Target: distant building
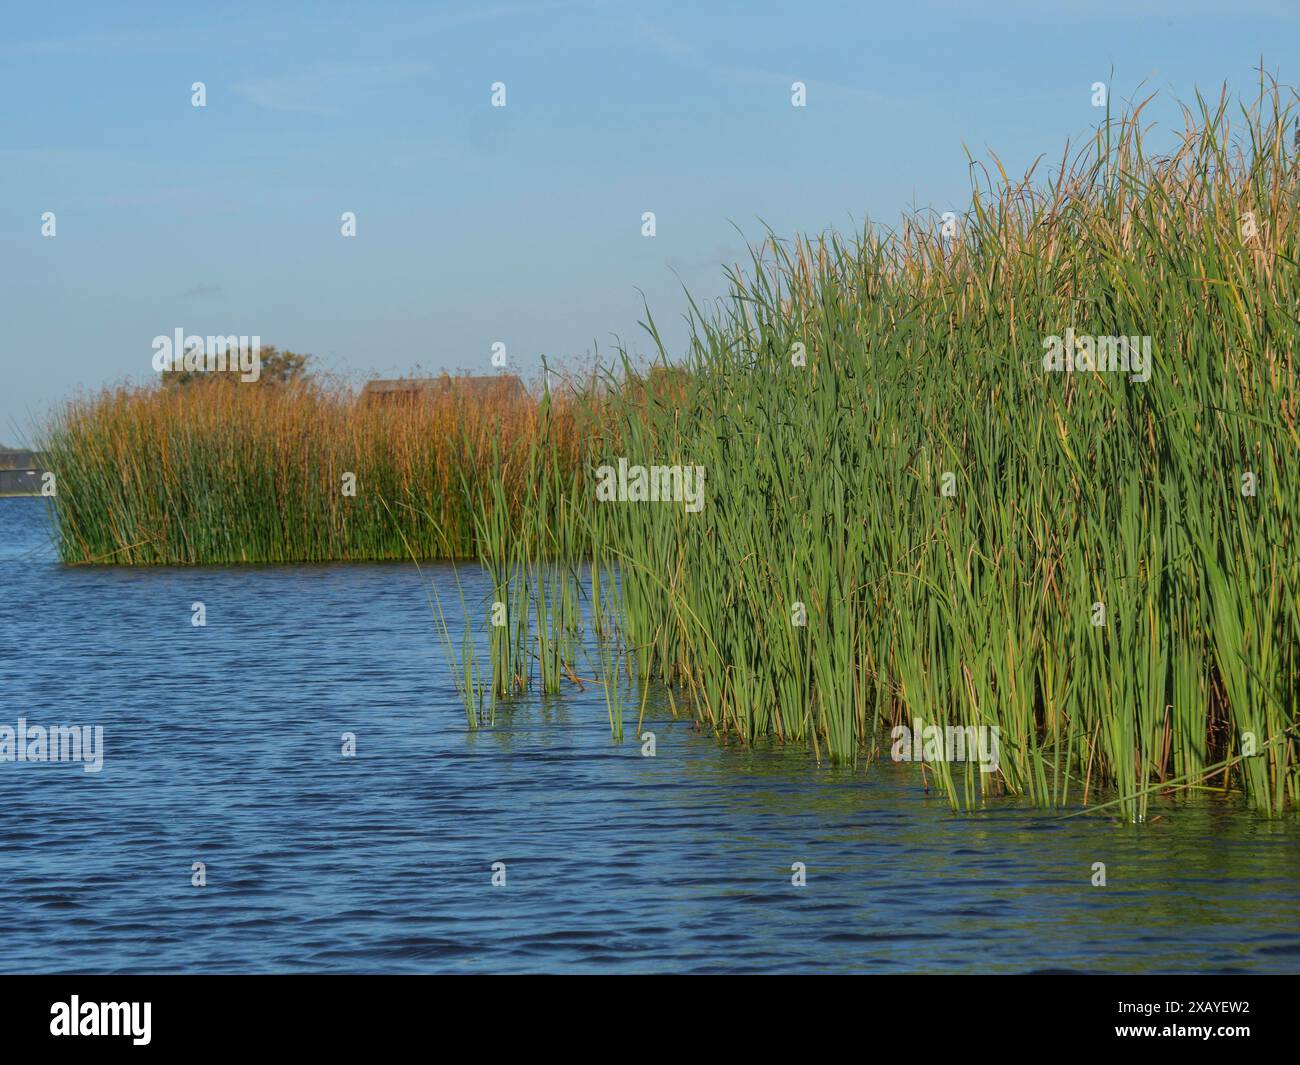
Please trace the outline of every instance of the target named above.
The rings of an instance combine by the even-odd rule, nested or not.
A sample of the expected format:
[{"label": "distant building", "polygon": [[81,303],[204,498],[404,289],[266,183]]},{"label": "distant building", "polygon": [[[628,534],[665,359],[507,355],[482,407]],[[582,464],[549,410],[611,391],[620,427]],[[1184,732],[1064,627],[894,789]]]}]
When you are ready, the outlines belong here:
[{"label": "distant building", "polygon": [[683,406],[691,383],[691,373],[683,366],[657,364],[651,366],[647,375],[629,378],[624,392],[630,397],[653,401],[658,405],[679,409]]},{"label": "distant building", "polygon": [[425,399],[453,394],[467,399],[500,402],[516,402],[526,400],[528,395],[521,379],[516,375],[470,376],[453,377],[445,374],[438,377],[425,378],[377,379],[366,382],[360,395],[360,403],[365,406],[385,406],[415,403]]},{"label": "distant building", "polygon": [[27,495],[36,495],[40,493],[42,471],[42,456],[32,451],[11,449],[0,449],[0,496]]}]

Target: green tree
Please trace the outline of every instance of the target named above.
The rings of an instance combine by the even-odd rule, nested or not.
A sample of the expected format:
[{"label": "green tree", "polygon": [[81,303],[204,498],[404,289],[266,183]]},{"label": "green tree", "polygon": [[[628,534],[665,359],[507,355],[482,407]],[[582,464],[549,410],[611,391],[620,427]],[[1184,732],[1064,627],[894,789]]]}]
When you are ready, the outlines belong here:
[{"label": "green tree", "polygon": [[[260,374],[256,383],[260,385],[280,386],[305,382],[311,376],[307,366],[311,356],[305,353],[296,353],[287,349],[281,350],[272,345],[263,345],[260,350]],[[161,374],[164,387],[178,387],[201,383],[240,381],[240,372],[237,368],[225,371],[165,371]]]}]

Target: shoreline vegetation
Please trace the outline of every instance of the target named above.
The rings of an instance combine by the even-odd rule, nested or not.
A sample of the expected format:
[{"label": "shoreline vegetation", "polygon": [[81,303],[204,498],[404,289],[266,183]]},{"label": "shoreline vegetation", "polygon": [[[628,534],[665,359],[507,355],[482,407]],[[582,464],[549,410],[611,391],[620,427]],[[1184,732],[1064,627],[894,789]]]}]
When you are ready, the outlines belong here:
[{"label": "shoreline vegetation", "polygon": [[[888,756],[890,727],[919,719],[938,728],[999,729],[1001,758],[993,774],[968,761],[926,764],[928,779],[962,809],[995,795],[1020,795],[1043,807],[1091,806],[1145,821],[1152,796],[1176,792],[1232,794],[1266,815],[1295,809],[1300,798],[1300,589],[1296,342],[1300,334],[1300,173],[1290,135],[1294,101],[1272,87],[1247,107],[1199,99],[1170,154],[1144,150],[1141,109],[1105,121],[1089,144],[1016,180],[972,160],[972,204],[962,216],[909,215],[898,229],[760,242],[747,268],[728,270],[729,295],[708,309],[691,302],[689,350],[675,363],[646,312],[660,370],[643,378],[620,351],[621,370],[532,401],[467,403],[449,395],[402,408],[364,410],[350,393],[308,385],[122,389],[67,406],[39,442],[59,480],[54,509],[64,561],[139,565],[442,557],[479,560],[493,584],[492,602],[468,606],[481,625],[452,634],[439,602],[432,604],[472,728],[491,719],[501,698],[603,678],[613,734],[624,731],[624,677],[666,688],[671,703],[733,742],[775,739],[839,764]],[[703,506],[597,498],[595,470],[637,468],[702,471]],[[347,472],[357,476],[355,497],[339,490]]]}]

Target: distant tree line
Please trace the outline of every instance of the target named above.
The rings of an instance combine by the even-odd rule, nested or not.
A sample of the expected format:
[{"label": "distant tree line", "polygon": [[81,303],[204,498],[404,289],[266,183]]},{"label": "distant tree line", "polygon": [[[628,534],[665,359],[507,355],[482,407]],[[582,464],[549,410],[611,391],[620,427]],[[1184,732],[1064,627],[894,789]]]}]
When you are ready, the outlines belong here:
[{"label": "distant tree line", "polygon": [[[273,345],[263,345],[260,349],[260,375],[255,384],[261,386],[281,386],[306,382],[311,376],[308,366],[311,355],[279,349]],[[237,366],[225,371],[187,370],[168,370],[161,374],[163,385],[170,388],[188,386],[196,383],[239,382],[240,372]]]}]

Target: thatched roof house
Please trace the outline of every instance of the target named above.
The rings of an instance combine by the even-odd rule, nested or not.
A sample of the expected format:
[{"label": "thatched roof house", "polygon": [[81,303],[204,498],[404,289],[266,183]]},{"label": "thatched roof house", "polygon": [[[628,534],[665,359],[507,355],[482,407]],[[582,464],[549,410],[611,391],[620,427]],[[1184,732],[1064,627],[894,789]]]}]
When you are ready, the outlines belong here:
[{"label": "thatched roof house", "polygon": [[650,367],[647,375],[631,375],[625,385],[624,395],[643,402],[650,401],[662,406],[680,409],[684,404],[691,382],[690,372],[682,366],[657,364]]},{"label": "thatched roof house", "polygon": [[452,394],[472,400],[500,402],[517,402],[529,398],[519,375],[465,376],[454,377],[445,374],[432,378],[376,379],[366,382],[359,397],[362,405],[393,405],[418,402],[424,399]]}]

